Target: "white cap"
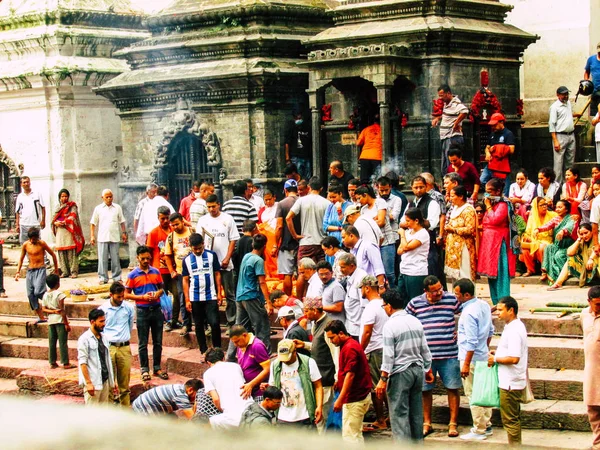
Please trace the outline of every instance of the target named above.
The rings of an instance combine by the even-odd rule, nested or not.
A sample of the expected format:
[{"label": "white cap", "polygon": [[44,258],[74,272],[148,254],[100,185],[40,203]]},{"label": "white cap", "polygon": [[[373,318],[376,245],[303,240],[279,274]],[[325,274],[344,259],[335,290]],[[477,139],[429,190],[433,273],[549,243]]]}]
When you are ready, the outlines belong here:
[{"label": "white cap", "polygon": [[278,320],[285,317],[285,318],[292,317],[290,318],[295,318],[295,312],[293,308],[288,306],[284,306],[279,309],[277,318]]}]

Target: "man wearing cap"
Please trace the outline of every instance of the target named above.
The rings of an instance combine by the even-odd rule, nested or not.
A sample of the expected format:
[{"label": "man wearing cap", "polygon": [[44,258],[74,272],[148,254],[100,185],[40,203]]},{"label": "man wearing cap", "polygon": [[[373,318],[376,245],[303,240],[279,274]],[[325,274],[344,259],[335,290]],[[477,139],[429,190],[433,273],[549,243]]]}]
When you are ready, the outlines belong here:
[{"label": "man wearing cap", "polygon": [[326,336],[325,329],[332,319],[324,312],[321,298],[306,298],[304,304],[304,313],[307,319],[312,322],[311,334],[312,336],[312,341],[306,341],[294,340],[297,349],[303,348],[310,351],[311,356],[315,361],[322,376],[321,380],[323,388],[323,420],[316,425],[320,434],[326,431],[325,426],[333,401],[333,387],[336,381],[339,359],[339,348],[334,345]]},{"label": "man wearing cap", "polygon": [[[284,306],[279,309],[277,319],[282,327],[284,328],[283,337],[285,339],[308,341],[308,334],[305,329],[300,326],[293,308],[289,306]],[[304,353],[304,349],[299,349],[300,353]]]},{"label": "man wearing cap", "polygon": [[351,205],[347,207],[344,213],[344,223],[354,226],[358,231],[361,238],[378,246],[383,240],[383,235],[381,230],[373,218],[361,215],[361,207],[359,203],[358,205]]},{"label": "man wearing cap", "polygon": [[499,178],[505,182],[505,194],[508,195],[509,189],[509,175],[511,170],[510,165],[509,156],[514,153],[515,147],[515,141],[513,133],[505,127],[505,116],[500,113],[494,113],[491,117],[488,123],[492,129],[492,133],[490,137],[490,144],[485,148],[487,167],[482,171],[481,182],[483,184],[487,183],[491,178]]},{"label": "man wearing cap", "polygon": [[[297,265],[297,253],[299,245],[298,240],[293,238],[288,227],[285,219],[298,198],[298,186],[296,180],[292,179],[288,179],[284,185],[285,198],[277,203],[276,215],[276,245],[269,249],[272,256],[277,256],[278,273],[284,277],[283,284],[283,290],[289,297],[292,293],[293,283],[292,279]],[[293,218],[295,230],[300,230],[300,217],[297,216]]]},{"label": "man wearing cap", "polygon": [[462,122],[467,117],[469,110],[460,100],[457,96],[454,96],[449,86],[445,84],[438,87],[438,98],[443,101],[443,110],[441,115],[435,116],[432,120],[432,127],[440,126],[440,135],[442,150],[441,160],[442,159],[441,173],[446,174],[448,165],[448,158],[447,153],[451,146],[455,148],[462,148],[464,145],[464,139],[462,129]]},{"label": "man wearing cap", "polygon": [[340,394],[334,404],[334,412],[342,412],[342,437],[345,442],[356,443],[363,443],[363,419],[371,403],[372,382],[368,362],[361,345],[349,335],[343,323],[338,320],[333,320],[326,328],[326,334],[333,344],[340,347],[339,374],[335,389]]},{"label": "man wearing cap", "polygon": [[294,341],[288,339],[284,339],[279,342],[277,352],[277,358],[272,362],[269,380],[269,384],[283,390],[283,400],[277,414],[277,419],[280,426],[288,425],[297,427],[314,428],[316,424],[322,421],[323,403],[323,393],[322,378],[315,360],[305,355],[297,353]]},{"label": "man wearing cap", "polygon": [[600,101],[600,41],[597,45],[597,54],[591,55],[587,60],[584,73],[583,80],[589,80],[591,79],[594,85],[594,91],[591,96],[590,111],[591,116],[594,117],[598,111],[598,104]]},{"label": "man wearing cap", "polygon": [[574,114],[569,99],[569,92],[568,88],[564,86],[560,86],[557,90],[557,100],[550,106],[549,115],[549,130],[552,137],[554,152],[554,163],[553,168],[555,172],[557,182],[562,183],[564,170],[573,165],[576,148],[573,117],[580,117],[582,114]]},{"label": "man wearing cap", "polygon": [[[383,346],[383,327],[388,320],[388,316],[383,309],[383,301],[379,293],[378,280],[374,277],[369,275],[363,278],[360,284],[362,298],[367,300],[368,302],[364,309],[360,323],[360,343],[366,355],[368,363],[373,386],[376,386],[380,378],[380,370],[382,362]],[[384,412],[384,399],[380,399],[374,394],[372,398],[375,409],[377,420],[372,427],[376,429],[383,429],[387,428]]]}]

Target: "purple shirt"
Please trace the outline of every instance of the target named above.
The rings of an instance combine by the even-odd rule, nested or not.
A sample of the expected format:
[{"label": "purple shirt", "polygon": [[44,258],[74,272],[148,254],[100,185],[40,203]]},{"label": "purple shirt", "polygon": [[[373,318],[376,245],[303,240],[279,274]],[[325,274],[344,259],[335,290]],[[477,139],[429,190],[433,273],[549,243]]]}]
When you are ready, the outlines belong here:
[{"label": "purple shirt", "polygon": [[[270,360],[265,344],[259,339],[252,335],[251,335],[249,344],[243,352],[239,347],[236,352],[238,363],[242,370],[246,383],[251,381],[263,370],[261,363]],[[253,397],[262,396],[263,392],[257,384],[253,390],[252,395]]]},{"label": "purple shirt", "polygon": [[376,276],[381,275],[385,275],[385,271],[379,247],[371,242],[361,239],[359,239],[353,249],[351,249],[351,253],[356,257],[357,263],[357,267],[359,267],[366,271],[369,275]]}]

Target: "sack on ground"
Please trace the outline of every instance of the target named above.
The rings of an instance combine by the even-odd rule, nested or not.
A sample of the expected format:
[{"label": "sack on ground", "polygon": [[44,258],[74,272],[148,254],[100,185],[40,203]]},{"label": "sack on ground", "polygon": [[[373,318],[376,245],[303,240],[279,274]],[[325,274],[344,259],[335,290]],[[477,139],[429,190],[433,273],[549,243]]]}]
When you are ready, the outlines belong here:
[{"label": "sack on ground", "polygon": [[473,379],[473,386],[471,400],[471,404],[475,406],[488,407],[499,407],[500,405],[499,383],[498,374],[498,367],[496,363],[491,367],[484,361],[479,361],[475,363],[475,369]]}]

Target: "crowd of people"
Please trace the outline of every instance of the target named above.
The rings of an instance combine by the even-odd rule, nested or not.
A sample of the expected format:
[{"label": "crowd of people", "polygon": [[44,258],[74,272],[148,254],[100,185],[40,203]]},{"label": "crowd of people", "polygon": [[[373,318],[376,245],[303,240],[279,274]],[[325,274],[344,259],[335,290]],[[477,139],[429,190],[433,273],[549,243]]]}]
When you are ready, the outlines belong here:
[{"label": "crowd of people", "polygon": [[[458,437],[459,388],[471,399],[476,364],[498,365],[501,417],[511,445],[521,443],[520,404],[527,389],[527,332],[518,317],[519,304],[510,296],[510,279],[520,270],[523,276],[538,274],[550,283],[549,290],[558,290],[571,275],[584,287],[598,274],[600,203],[600,165],[594,166],[590,188],[582,181],[577,167],[540,168],[536,185],[521,168],[511,184],[509,159],[516,145],[501,113],[490,116],[492,132],[482,172],[463,159],[461,122],[467,116],[461,103],[446,85],[438,89],[445,108],[432,122],[441,128],[443,177],[439,185],[429,172],[411,179],[412,201],[400,191],[399,176],[393,172],[372,178],[382,165],[369,153],[357,179],[339,161],[331,161],[327,184],[315,176],[305,180],[294,163],[286,165],[283,195],[241,179],[232,184],[232,198],[222,203],[209,182],[196,183],[175,212],[165,186],[149,185],[134,214],[137,265],[122,282],[118,243],[128,241],[124,215],[109,189],[102,192],[103,202],[95,208],[90,223],[91,245],[97,245],[99,283],[110,282],[110,301],[89,313],[90,329],[78,340],[78,367],[86,403],[115,401],[130,406],[131,336],[135,320],[142,380],[170,378],[161,363],[163,333],[178,330],[183,338],[195,330],[201,360],[210,366],[201,379],[192,379],[183,385],[162,385],[143,393],[130,407],[143,415],[181,411],[183,416],[207,421],[215,429],[273,425],[315,428],[321,433],[338,427],[347,442],[363,442],[363,432],[391,427],[394,439],[419,441],[432,432],[432,391],[438,377],[447,391],[449,411],[448,436]],[[63,189],[52,223],[58,258],[38,234],[46,224],[42,197],[31,191],[28,177],[23,178],[16,218],[23,246],[19,267],[28,256],[27,290],[32,309],[51,324],[49,363],[56,368],[58,341],[62,365],[69,367],[65,336],[69,329],[58,276],[45,276],[45,254],[52,256],[59,275],[77,277],[77,257],[84,243],[76,207]],[[473,427],[461,439],[484,440],[491,434],[491,408],[471,404]],[[559,108],[569,96],[560,87],[554,114],[559,122],[551,133],[561,150],[568,117]],[[506,324],[496,351],[490,351],[493,311]],[[488,278],[492,306],[476,297],[474,281],[482,275]],[[168,295],[172,300],[172,317],[166,321],[160,299]],[[378,121],[361,143],[375,146]],[[364,417],[372,404],[376,421],[364,427]],[[272,321],[274,312],[283,337],[276,342]],[[221,324],[227,328],[228,347],[222,345]],[[148,341],[152,333],[152,367],[149,362]],[[600,295],[590,290],[590,305]]]}]

